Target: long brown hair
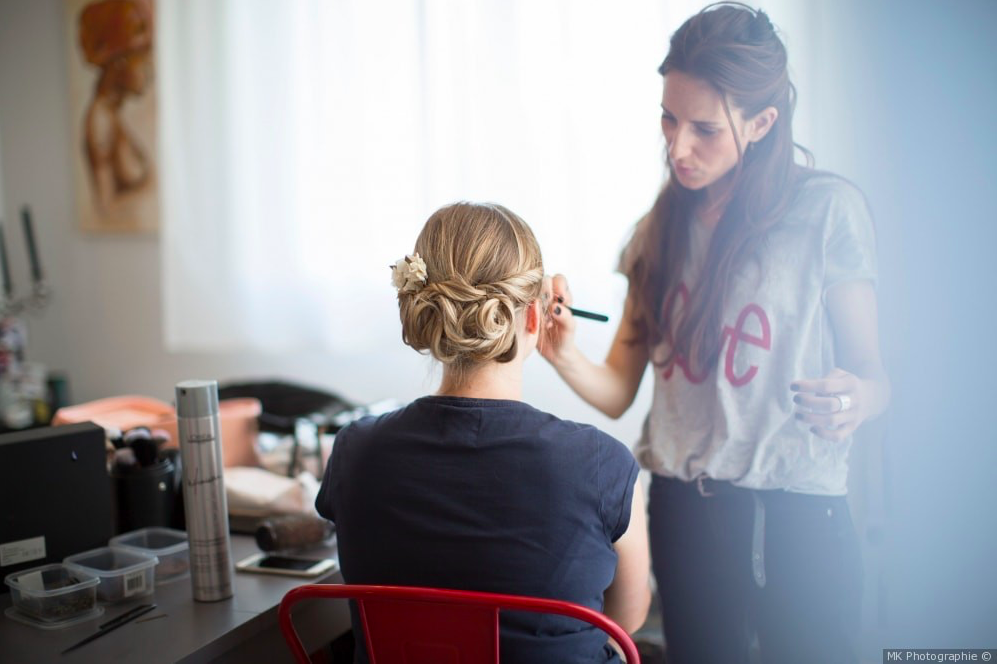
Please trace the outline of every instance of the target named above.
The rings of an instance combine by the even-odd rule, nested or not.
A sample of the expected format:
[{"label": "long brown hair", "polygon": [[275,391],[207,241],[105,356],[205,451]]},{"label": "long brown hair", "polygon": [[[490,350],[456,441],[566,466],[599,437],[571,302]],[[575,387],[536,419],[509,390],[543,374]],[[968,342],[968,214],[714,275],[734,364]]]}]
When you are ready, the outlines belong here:
[{"label": "long brown hair", "polygon": [[[689,228],[695,206],[701,202],[704,192],[686,189],[673,177],[669,177],[647,217],[638,226],[632,260],[625,262],[639,338],[633,341],[654,346],[665,340],[671,345],[667,357],[654,359],[656,363],[667,363],[681,353],[697,371],[716,363],[722,344],[722,311],[731,277],[761,244],[767,231],[780,220],[807,169],[795,165],[794,148],[800,149],[811,166],[812,155],[792,139],[792,118],[797,93],[788,76],[786,50],[765,13],[739,3],[722,2],[710,5],[686,21],[672,36],[669,51],[658,72],[663,76],[676,70],[710,84],[720,95],[738,150],[738,162],[721,199],[727,202],[711,239],[704,266],[678,321],[674,319],[683,266],[689,247]],[[748,151],[739,142],[731,117],[731,107],[738,108],[747,119],[772,105],[779,113],[771,130]]]}]

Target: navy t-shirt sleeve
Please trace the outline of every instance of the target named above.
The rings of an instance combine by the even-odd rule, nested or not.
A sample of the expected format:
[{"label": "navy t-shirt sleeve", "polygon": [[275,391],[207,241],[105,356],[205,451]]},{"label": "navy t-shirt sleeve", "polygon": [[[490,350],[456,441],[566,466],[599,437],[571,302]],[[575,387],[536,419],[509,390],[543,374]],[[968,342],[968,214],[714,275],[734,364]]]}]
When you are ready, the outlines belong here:
[{"label": "navy t-shirt sleeve", "polygon": [[341,457],[345,453],[346,441],[354,425],[350,424],[342,429],[336,434],[332,452],[330,456],[318,494],[316,498],[315,506],[318,513],[325,518],[335,522],[336,518],[335,513],[335,500],[342,462]]},{"label": "navy t-shirt sleeve", "polygon": [[638,473],[638,466],[630,450],[620,442],[607,435],[599,432],[599,475],[602,515],[607,537],[614,543],[628,530],[631,513],[632,500]]}]

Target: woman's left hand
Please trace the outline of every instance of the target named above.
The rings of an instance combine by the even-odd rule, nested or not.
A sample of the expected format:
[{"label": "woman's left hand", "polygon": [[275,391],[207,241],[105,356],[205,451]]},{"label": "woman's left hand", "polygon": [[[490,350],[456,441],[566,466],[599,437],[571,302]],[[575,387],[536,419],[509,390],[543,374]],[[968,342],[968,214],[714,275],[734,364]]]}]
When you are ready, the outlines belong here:
[{"label": "woman's left hand", "polygon": [[810,425],[811,432],[820,437],[835,442],[843,440],[850,435],[867,419],[875,413],[870,412],[867,381],[840,368],[834,368],[825,378],[797,380],[790,387],[796,394],[793,399],[797,406],[794,411],[795,418]]}]

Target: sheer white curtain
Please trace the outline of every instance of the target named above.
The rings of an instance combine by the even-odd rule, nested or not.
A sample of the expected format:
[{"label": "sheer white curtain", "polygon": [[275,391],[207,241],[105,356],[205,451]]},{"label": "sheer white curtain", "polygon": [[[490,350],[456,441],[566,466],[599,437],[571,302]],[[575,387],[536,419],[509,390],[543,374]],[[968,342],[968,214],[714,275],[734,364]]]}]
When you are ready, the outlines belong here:
[{"label": "sheer white curtain", "polygon": [[658,67],[671,33],[701,3],[640,0],[612,3],[565,0],[480,0],[472,2],[420,0],[235,0],[158,2],[158,62],[161,114],[165,341],[169,350],[204,351],[259,349],[276,352],[314,347],[345,353],[373,353],[382,343],[398,343],[398,323],[388,266],[411,249],[424,218],[440,205],[459,199],[499,201],[522,215],[538,234],[548,269],[569,274],[580,306],[618,311],[624,286],[610,275],[630,227],[652,202],[662,175]]}]

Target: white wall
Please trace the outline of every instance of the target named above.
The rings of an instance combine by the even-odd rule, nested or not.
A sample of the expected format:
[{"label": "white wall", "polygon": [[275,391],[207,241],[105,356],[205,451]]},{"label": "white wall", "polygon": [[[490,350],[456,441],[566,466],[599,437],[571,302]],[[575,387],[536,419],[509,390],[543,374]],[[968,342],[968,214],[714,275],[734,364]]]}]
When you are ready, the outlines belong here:
[{"label": "white wall", "polygon": [[[412,399],[436,388],[430,362],[399,342],[375,358],[338,357],[319,352],[273,355],[253,353],[199,354],[166,352],[163,346],[159,242],[157,236],[91,235],[78,231],[72,177],[68,103],[67,50],[62,1],[56,0],[0,0],[0,149],[4,195],[2,209],[15,283],[24,294],[29,274],[20,231],[19,210],[24,203],[32,207],[44,267],[55,296],[45,313],[29,318],[29,358],[68,375],[74,403],[121,394],[141,394],[171,401],[174,383],[191,377],[214,378],[222,382],[241,378],[279,377],[331,389],[361,403],[385,398]],[[525,400],[567,418],[592,422],[631,445],[636,439],[650,396],[645,385],[634,408],[618,422],[601,416],[572,394],[540,358],[528,363]],[[596,355],[605,352],[611,338],[612,326],[586,325],[586,344]],[[356,325],[363,325],[362,317],[344,310],[341,315],[357,317]]]}]

